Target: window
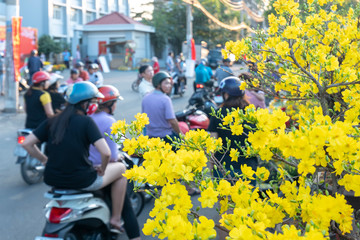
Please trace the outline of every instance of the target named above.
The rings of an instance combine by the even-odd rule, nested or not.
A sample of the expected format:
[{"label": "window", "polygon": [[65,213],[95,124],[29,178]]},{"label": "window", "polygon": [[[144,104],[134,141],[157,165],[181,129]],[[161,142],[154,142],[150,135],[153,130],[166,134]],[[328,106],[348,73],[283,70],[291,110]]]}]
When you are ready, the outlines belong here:
[{"label": "window", "polygon": [[106,0],[101,0],[100,3],[100,11],[105,12],[109,11],[108,10],[107,0],[106,2]]},{"label": "window", "polygon": [[95,9],[95,0],[87,0],[86,3],[86,7],[89,9]]},{"label": "window", "polygon": [[53,19],[60,20],[62,20],[62,7],[58,6],[55,6],[54,4],[53,9]]},{"label": "window", "polygon": [[82,23],[82,17],[81,10],[73,9],[71,9],[70,12],[70,20],[73,22],[80,24]]},{"label": "window", "polygon": [[72,0],[71,3],[75,6],[82,6],[82,0]]},{"label": "window", "polygon": [[96,14],[92,12],[86,12],[86,21],[87,23],[92,21],[95,20]]},{"label": "window", "polygon": [[66,3],[66,0],[55,0],[52,2],[61,3]]}]

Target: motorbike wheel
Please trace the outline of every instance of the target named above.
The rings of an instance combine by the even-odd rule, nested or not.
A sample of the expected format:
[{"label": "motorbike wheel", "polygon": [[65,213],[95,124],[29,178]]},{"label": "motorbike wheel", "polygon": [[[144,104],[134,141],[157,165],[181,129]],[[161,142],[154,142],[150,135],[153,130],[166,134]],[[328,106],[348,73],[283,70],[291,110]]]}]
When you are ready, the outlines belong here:
[{"label": "motorbike wheel", "polygon": [[139,87],[138,80],[135,80],[132,84],[131,86],[133,91],[138,92],[139,91]]},{"label": "motorbike wheel", "polygon": [[78,235],[72,232],[70,232],[65,235],[64,240],[80,240],[81,238],[77,236]]},{"label": "motorbike wheel", "polygon": [[40,161],[36,159],[29,156],[29,155],[22,161],[21,166],[21,174],[23,179],[26,183],[30,185],[38,183],[42,180],[43,175],[43,171],[40,171],[35,168],[43,166]]},{"label": "motorbike wheel", "polygon": [[144,196],[139,192],[132,192],[130,195],[130,201],[133,208],[134,212],[136,216],[139,216],[141,212],[144,207],[145,202],[144,201]]}]

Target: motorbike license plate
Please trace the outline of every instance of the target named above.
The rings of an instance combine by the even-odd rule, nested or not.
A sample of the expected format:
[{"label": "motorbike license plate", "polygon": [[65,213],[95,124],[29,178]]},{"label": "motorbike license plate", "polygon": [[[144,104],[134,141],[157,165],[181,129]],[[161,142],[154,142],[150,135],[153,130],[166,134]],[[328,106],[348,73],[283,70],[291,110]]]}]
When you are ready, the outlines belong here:
[{"label": "motorbike license plate", "polygon": [[22,157],[26,157],[27,153],[27,152],[22,146],[18,145],[16,145],[16,147],[14,151],[14,155],[17,156]]},{"label": "motorbike license plate", "polygon": [[34,240],[65,240],[62,238],[54,238],[44,237],[40,236],[42,237],[38,236],[37,237],[36,236]]}]

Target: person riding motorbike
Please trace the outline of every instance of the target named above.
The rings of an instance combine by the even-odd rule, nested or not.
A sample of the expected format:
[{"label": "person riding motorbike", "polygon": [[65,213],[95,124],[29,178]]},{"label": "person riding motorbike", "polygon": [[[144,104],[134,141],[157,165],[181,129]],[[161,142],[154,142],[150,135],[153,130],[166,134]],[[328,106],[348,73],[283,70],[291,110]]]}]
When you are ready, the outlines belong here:
[{"label": "person riding motorbike", "polygon": [[96,72],[96,70],[98,66],[97,64],[93,63],[91,65],[90,63],[88,67],[89,77],[89,81],[98,87],[102,85],[102,81],[100,76],[99,78],[99,72]]},{"label": "person riding motorbike", "polygon": [[153,77],[152,82],[155,90],[144,97],[142,103],[142,112],[147,114],[149,118],[149,125],[146,126],[146,134],[150,137],[158,137],[162,138],[166,141],[169,141],[167,135],[171,137],[176,136],[180,133],[179,125],[175,115],[170,97],[166,96],[171,92],[172,85],[171,87],[170,76],[167,72],[161,71]]},{"label": "person riding motorbike", "polygon": [[32,84],[30,88],[26,92],[24,96],[24,107],[26,114],[25,128],[33,129],[39,126],[42,122],[48,118],[52,117],[54,114],[53,110],[52,105],[51,97],[49,93],[44,90],[48,88],[48,81],[50,80],[50,76],[47,72],[43,71],[39,71],[34,73],[32,77]]},{"label": "person riding motorbike", "polygon": [[[111,135],[111,127],[115,120],[113,116],[117,104],[117,100],[121,100],[123,99],[120,95],[119,91],[113,86],[109,85],[105,85],[99,88],[99,92],[103,94],[105,98],[98,98],[99,106],[96,112],[90,116],[98,127],[110,149],[111,153],[111,157],[109,165],[120,161],[120,157],[118,149],[118,145],[107,136],[105,134]],[[121,194],[125,198],[124,205],[122,211],[122,217],[124,221],[124,227],[129,238],[129,239],[136,240],[140,239],[140,235],[139,226],[129,198],[125,191]],[[91,144],[90,149],[89,159],[95,167],[101,164],[101,156],[99,151]]]},{"label": "person riding motorbike", "polygon": [[55,73],[54,73],[50,75],[49,86],[46,91],[50,94],[51,98],[52,108],[56,115],[56,113],[60,113],[64,107],[66,101],[65,100],[63,94],[59,93],[58,91],[60,84],[59,86],[59,81],[64,78],[62,76]]},{"label": "person riding motorbike", "polygon": [[[58,115],[41,123],[39,127],[30,134],[26,138],[22,145],[28,152],[32,156],[40,160],[45,166],[44,181],[47,185],[63,189],[75,189],[89,191],[95,191],[103,188],[111,183],[112,214],[110,220],[110,224],[117,229],[121,230],[121,212],[124,201],[123,194],[126,190],[126,178],[122,176],[125,171],[124,165],[120,163],[116,163],[108,164],[111,158],[111,152],[105,140],[93,120],[87,115],[93,113],[97,107],[97,99],[104,97],[92,83],[86,81],[73,84],[67,91],[67,100],[68,104],[64,110]],[[92,143],[99,152],[101,157],[101,166],[93,166],[88,158],[89,154],[89,148]],[[41,142],[46,142],[48,151],[47,156],[40,152],[36,144]]]},{"label": "person riding motorbike", "polygon": [[148,94],[154,90],[154,86],[152,84],[152,79],[154,75],[154,73],[153,68],[149,65],[144,65],[139,68],[139,74],[141,75],[142,79],[139,85],[139,91],[141,98]]},{"label": "person riding motorbike", "polygon": [[[233,108],[245,109],[249,104],[244,91],[240,89],[241,81],[237,77],[231,76],[222,80],[219,86],[223,96],[224,101],[220,108],[221,113],[224,117],[227,115],[227,111]],[[210,123],[208,129],[212,137],[217,138],[221,138],[224,143],[227,139],[231,140],[231,148],[238,149],[237,143],[245,147],[245,140],[248,134],[248,130],[244,127],[244,133],[240,135],[233,135],[230,130],[219,127],[219,124],[222,123],[222,119],[217,118],[215,115],[210,118]],[[228,152],[224,155],[220,152],[215,153],[215,158],[224,160],[226,169],[230,169],[230,165],[232,165],[236,173],[241,174],[241,170],[240,169],[242,164],[246,164],[251,167],[255,171],[257,167],[257,161],[256,157],[248,158],[243,157],[239,157],[237,162],[231,160],[230,153]],[[218,172],[214,172],[215,177],[223,177],[219,176]],[[252,184],[256,184],[255,180]]]},{"label": "person riding motorbike", "polygon": [[196,84],[200,83],[203,84],[207,84],[210,80],[212,75],[210,75],[210,71],[208,70],[206,65],[206,61],[204,60],[205,59],[201,60],[200,64],[196,67],[195,71],[196,77],[194,83],[194,93],[196,90]]},{"label": "person riding motorbike", "polygon": [[88,72],[84,70],[84,63],[82,62],[78,62],[75,64],[75,68],[79,71],[79,77],[83,79],[85,81],[89,80],[89,76]]},{"label": "person riding motorbike", "polygon": [[79,70],[77,69],[71,69],[70,73],[70,77],[66,82],[66,84],[71,85],[78,82],[85,81],[80,77],[79,76]]},{"label": "person riding motorbike", "polygon": [[98,83],[97,85],[98,87],[103,85],[104,81],[104,78],[101,71],[101,65],[100,67],[98,63],[95,63],[93,64],[96,75],[97,73],[98,79]]}]

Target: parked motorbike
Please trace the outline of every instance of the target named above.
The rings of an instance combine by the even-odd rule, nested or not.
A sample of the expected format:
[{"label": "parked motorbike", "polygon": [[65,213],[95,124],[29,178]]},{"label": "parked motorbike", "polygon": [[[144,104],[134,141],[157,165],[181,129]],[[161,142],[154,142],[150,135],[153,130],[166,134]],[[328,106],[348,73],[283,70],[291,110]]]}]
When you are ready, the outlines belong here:
[{"label": "parked motorbike", "polygon": [[208,117],[203,111],[199,110],[194,107],[190,107],[182,111],[179,111],[175,113],[177,120],[179,121],[179,125],[181,133],[184,134],[190,130],[203,129],[207,129],[209,125],[210,122]]},{"label": "parked motorbike", "polygon": [[142,80],[142,78],[140,74],[139,73],[137,79],[133,82],[131,86],[133,91],[138,92],[139,92],[139,86]]},{"label": "parked motorbike", "polygon": [[[21,174],[22,177],[25,182],[30,185],[42,181],[43,175],[43,174],[45,167],[38,159],[34,158],[27,153],[27,152],[21,145],[25,139],[25,137],[31,133],[33,131],[30,129],[19,129],[17,132],[17,142],[14,154],[17,158],[16,164],[20,164]],[[45,153],[45,143],[41,145],[40,150]]]}]

